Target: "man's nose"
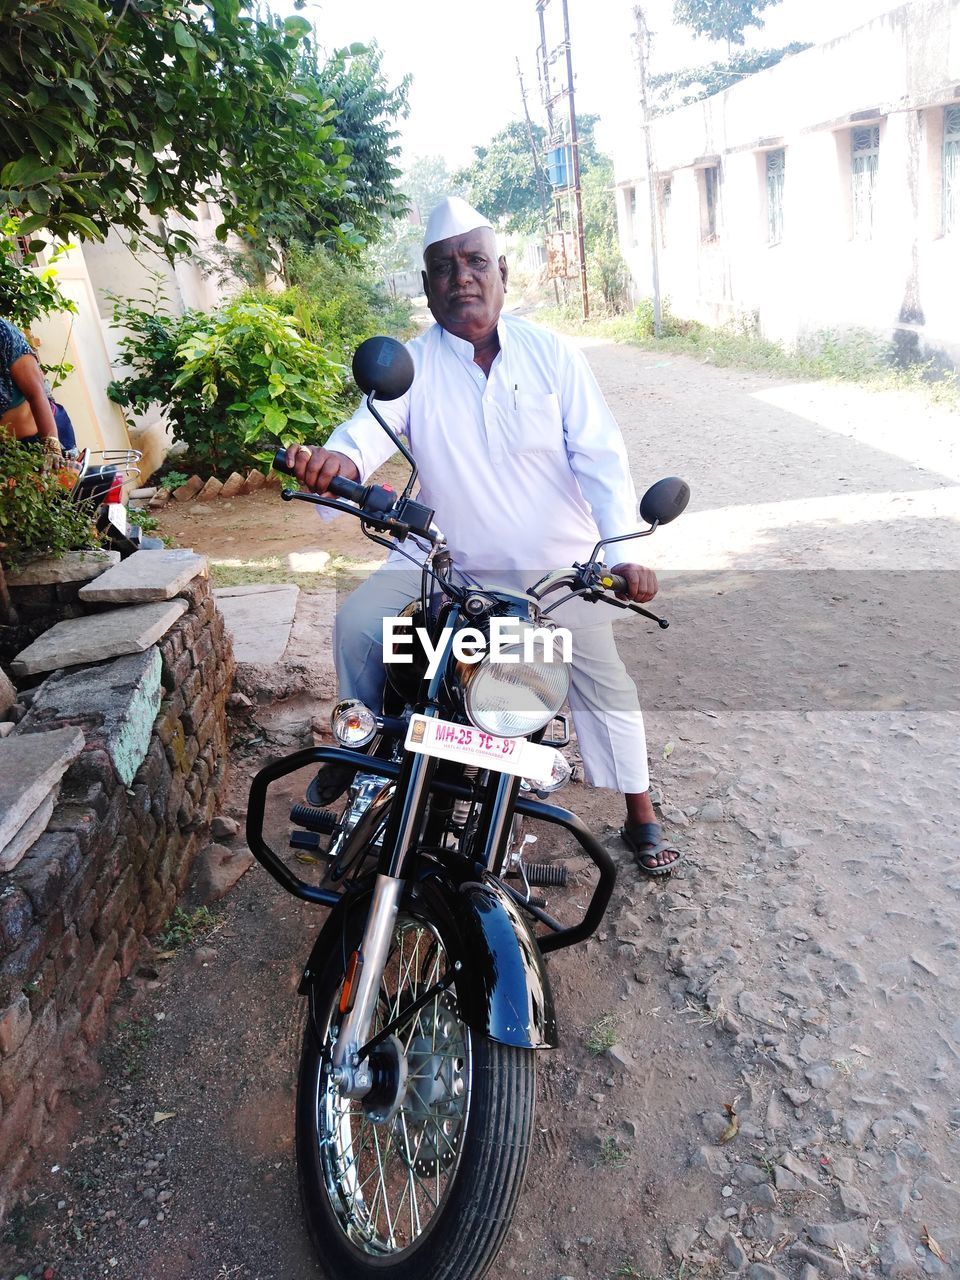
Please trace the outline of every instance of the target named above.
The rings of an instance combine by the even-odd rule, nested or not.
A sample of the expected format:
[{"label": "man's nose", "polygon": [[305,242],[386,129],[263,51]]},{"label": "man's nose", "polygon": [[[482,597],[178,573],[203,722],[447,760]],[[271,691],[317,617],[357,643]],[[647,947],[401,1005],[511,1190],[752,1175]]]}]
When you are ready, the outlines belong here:
[{"label": "man's nose", "polygon": [[458,261],[454,260],[453,277],[456,283],[464,282],[470,278],[471,272],[469,264],[466,260]]}]

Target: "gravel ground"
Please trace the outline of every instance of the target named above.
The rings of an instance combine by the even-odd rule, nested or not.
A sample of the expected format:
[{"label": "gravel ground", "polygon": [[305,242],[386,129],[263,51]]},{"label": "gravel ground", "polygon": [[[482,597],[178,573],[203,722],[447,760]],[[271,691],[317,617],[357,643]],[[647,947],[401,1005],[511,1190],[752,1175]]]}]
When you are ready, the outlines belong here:
[{"label": "gravel ground", "polygon": [[[620,647],[640,686],[660,807],[688,856],[668,882],[639,882],[626,860],[605,929],[587,945],[550,961],[564,1041],[542,1065],[537,1140],[523,1202],[496,1271],[553,1280],[746,1276],[751,1280],[960,1274],[960,1042],[956,643],[954,575],[960,549],[960,434],[953,418],[915,398],[821,385],[795,386],[608,345],[588,344],[588,354],[626,432],[638,488],[662,474],[685,474],[695,490],[689,514],[649,543],[671,631],[619,623]],[[292,1162],[292,1081],[299,1030],[295,983],[318,920],[253,870],[218,908],[214,931],[144,960],[116,1005],[101,1086],[81,1102],[70,1143],[53,1151],[0,1245],[0,1277],[52,1275],[60,1280],[305,1280],[318,1274],[300,1221]],[[311,671],[325,690],[323,644],[310,653],[311,617],[322,618],[330,595],[305,595],[294,636],[300,687],[279,672],[280,702],[262,709],[266,728],[240,728],[227,811],[240,815],[248,769],[281,741],[309,730]],[[620,856],[609,798],[574,785],[564,797]],[[244,521],[241,503],[196,522],[194,545],[216,544],[218,521]],[[580,863],[562,843],[551,851],[575,871],[571,888],[551,905],[572,910],[586,884]],[[263,500],[258,513],[230,545],[255,545]],[[270,549],[304,547],[302,523]],[[305,536],[336,549],[339,524]]]}]

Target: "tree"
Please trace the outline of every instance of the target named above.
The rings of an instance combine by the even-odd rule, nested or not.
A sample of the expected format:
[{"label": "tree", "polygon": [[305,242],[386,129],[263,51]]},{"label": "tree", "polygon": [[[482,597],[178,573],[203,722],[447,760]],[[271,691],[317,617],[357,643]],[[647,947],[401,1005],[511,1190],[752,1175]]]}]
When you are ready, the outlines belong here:
[{"label": "tree", "polygon": [[[531,232],[542,229],[542,212],[530,142],[525,122],[512,122],[494,136],[488,146],[476,146],[474,163],[454,176],[464,186],[471,202],[493,221],[504,221],[508,231]],[[594,130],[598,116],[588,115],[578,118],[581,173],[585,174],[598,159],[594,138]],[[536,146],[542,155],[546,145],[546,131],[535,123],[532,127]]]},{"label": "tree", "polygon": [[664,73],[649,77],[649,85],[652,92],[655,114],[661,114],[724,91],[749,76],[776,65],[785,57],[801,52],[812,46],[808,43],[794,42],[782,48],[766,50],[737,52],[726,61],[713,62],[704,66],[684,68],[674,72]]},{"label": "tree", "polygon": [[350,159],[344,192],[330,204],[329,211],[341,224],[351,226],[368,242],[374,241],[382,234],[384,226],[407,213],[407,203],[398,187],[400,171],[395,162],[400,156],[399,132],[393,125],[410,114],[408,96],[411,78],[408,74],[398,86],[389,86],[382,69],[383,54],[374,41],[368,46],[356,45],[335,52],[315,76],[321,95],[336,104],[336,138],[345,143]]},{"label": "tree", "polygon": [[762,28],[763,22],[759,15],[766,9],[779,2],[779,0],[674,0],[674,17],[676,22],[711,40],[727,42],[728,56],[732,45],[743,45],[745,41],[745,32],[748,27]]},{"label": "tree", "polygon": [[0,0],[0,207],[26,213],[21,230],[28,235],[44,228],[58,237],[100,238],[113,225],[155,241],[170,255],[189,250],[192,239],[187,232],[156,231],[147,216],[194,219],[197,201],[214,200],[223,211],[222,239],[232,230],[255,240],[276,208],[294,209],[335,229],[351,161],[346,142],[336,136],[336,105],[319,82],[297,75],[300,53],[312,30],[303,17],[264,20],[244,13],[240,0],[128,0]]}]

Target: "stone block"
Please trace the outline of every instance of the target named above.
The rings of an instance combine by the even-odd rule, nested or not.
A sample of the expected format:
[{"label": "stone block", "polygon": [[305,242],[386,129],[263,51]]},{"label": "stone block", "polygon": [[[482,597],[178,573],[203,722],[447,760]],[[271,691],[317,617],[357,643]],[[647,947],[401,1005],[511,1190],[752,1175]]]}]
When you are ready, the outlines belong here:
[{"label": "stone block", "polygon": [[253,468],[248,474],[244,482],[241,492],[245,494],[253,493],[263,488],[266,483],[266,476],[261,472]]},{"label": "stone block", "polygon": [[202,502],[212,501],[217,499],[223,486],[220,480],[212,476],[207,481],[201,490],[197,495],[197,501]]},{"label": "stone block", "polygon": [[199,904],[206,905],[220,899],[234,886],[254,862],[253,855],[243,847],[233,851],[215,843],[202,852],[197,859],[195,881],[195,895]]},{"label": "stone block", "polygon": [[80,598],[86,602],[107,603],[133,603],[170,600],[189,582],[199,574],[206,573],[207,565],[205,558],[189,550],[175,548],[171,549],[140,550],[79,590]]},{"label": "stone block", "polygon": [[135,605],[58,623],[20,653],[11,665],[15,674],[33,674],[96,662],[126,654],[142,652],[157,642],[187,609],[186,601],[175,599],[170,601]]},{"label": "stone block", "polygon": [[187,502],[193,500],[200,492],[204,488],[204,483],[199,476],[193,475],[187,482],[173,491],[172,498],[178,502]]},{"label": "stone block", "polygon": [[150,510],[157,510],[165,508],[170,501],[171,495],[170,490],[165,488],[160,488],[149,501],[149,506]]},{"label": "stone block", "polygon": [[[44,682],[13,740],[35,736],[32,731],[52,721],[82,722],[91,741],[102,743],[118,775],[126,786],[130,785],[146,754],[161,701],[161,660],[159,650],[152,646],[146,652],[131,654],[93,668],[59,673]],[[167,609],[182,602],[173,602],[173,606],[165,605],[137,606],[121,614],[136,612],[140,608]]]},{"label": "stone block", "polygon": [[287,647],[299,596],[299,587],[287,584],[269,584],[266,588],[260,587],[220,589],[214,592],[217,607],[223,616],[232,645],[237,662],[264,663],[279,661]]},{"label": "stone block", "polygon": [[8,677],[1,669],[0,672],[0,716],[6,713],[17,701],[17,691]]},{"label": "stone block", "polygon": [[84,734],[78,727],[72,726],[39,733],[17,733],[0,741],[0,866],[3,870],[3,850],[59,783],[63,775],[82,750],[84,743]]},{"label": "stone block", "polygon": [[236,496],[241,493],[245,482],[244,477],[237,472],[233,472],[223,484],[219,495],[221,499],[228,499]]},{"label": "stone block", "polygon": [[68,552],[61,556],[34,560],[15,573],[7,573],[7,584],[11,587],[32,587],[57,585],[90,581],[120,562],[120,552],[104,549]]},{"label": "stone block", "polygon": [[53,813],[59,787],[58,783],[0,852],[0,872],[10,870],[18,865],[45,831]]},{"label": "stone block", "polygon": [[16,950],[24,940],[33,920],[33,911],[28,898],[16,885],[8,884],[0,893],[0,954],[8,954]]},{"label": "stone block", "polygon": [[21,992],[8,1007],[0,1012],[0,1054],[5,1056],[13,1054],[23,1042],[31,1026],[32,1016],[28,998]]},{"label": "stone block", "polygon": [[37,842],[18,870],[17,883],[30,900],[37,917],[48,917],[60,904],[64,891],[79,871],[83,856],[78,838],[71,832],[46,832]]}]

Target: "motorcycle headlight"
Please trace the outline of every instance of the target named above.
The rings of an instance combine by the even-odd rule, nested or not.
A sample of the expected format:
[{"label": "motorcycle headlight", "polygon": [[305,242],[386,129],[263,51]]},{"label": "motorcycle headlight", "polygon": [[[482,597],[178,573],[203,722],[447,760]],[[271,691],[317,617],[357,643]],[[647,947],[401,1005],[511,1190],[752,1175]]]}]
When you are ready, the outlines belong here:
[{"label": "motorcycle headlight", "polygon": [[368,744],[376,734],[378,725],[377,716],[358,699],[349,699],[338,702],[331,715],[331,727],[334,735],[340,745],[350,748],[356,748]]},{"label": "motorcycle headlight", "polygon": [[568,667],[562,662],[492,662],[486,657],[473,667],[461,666],[466,714],[473,725],[482,731],[501,737],[526,737],[546,727],[565,703],[570,681]]}]

